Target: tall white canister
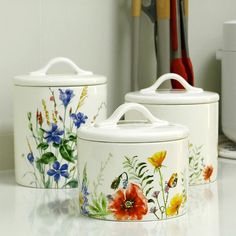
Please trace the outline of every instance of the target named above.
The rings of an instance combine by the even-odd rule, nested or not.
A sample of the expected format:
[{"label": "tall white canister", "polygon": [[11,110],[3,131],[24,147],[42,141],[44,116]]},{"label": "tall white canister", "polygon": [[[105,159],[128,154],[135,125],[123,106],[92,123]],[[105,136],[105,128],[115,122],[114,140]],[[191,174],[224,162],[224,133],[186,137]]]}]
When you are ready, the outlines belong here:
[{"label": "tall white canister", "polygon": [[[215,93],[204,91],[200,88],[195,88],[190,85],[179,75],[170,73],[162,76],[158,79],[154,85],[150,87],[137,92],[128,93],[125,97],[125,102],[136,102],[145,105],[153,114],[161,119],[174,123],[185,125],[190,129],[189,158],[189,181],[190,185],[194,185],[207,183],[215,181],[217,177],[217,161],[218,153],[217,149],[218,139],[218,107],[219,95]],[[170,79],[174,79],[182,84],[185,90],[166,90],[158,89],[162,83]],[[137,119],[144,118],[134,111],[133,111],[126,115],[126,119]]]},{"label": "tall white canister", "polygon": [[222,62],[222,80],[221,84],[222,102],[222,129],[224,134],[230,139],[236,143],[236,124],[235,126],[236,113],[234,108],[236,107],[236,96],[235,98],[236,90],[236,33],[236,20],[231,21],[224,22],[223,31],[223,49],[217,52],[217,59],[220,59]]},{"label": "tall white canister", "polygon": [[[48,63],[44,68],[26,75],[18,76],[14,78],[14,124],[15,158],[15,172],[16,180],[19,184],[31,187],[42,188],[72,188],[77,187],[78,183],[77,176],[77,130],[84,125],[106,119],[106,114],[107,92],[106,77],[94,74],[80,69],[77,65],[67,58],[55,58]],[[63,63],[70,66],[75,72],[75,74],[60,75],[48,74],[48,70],[56,63]]]}]

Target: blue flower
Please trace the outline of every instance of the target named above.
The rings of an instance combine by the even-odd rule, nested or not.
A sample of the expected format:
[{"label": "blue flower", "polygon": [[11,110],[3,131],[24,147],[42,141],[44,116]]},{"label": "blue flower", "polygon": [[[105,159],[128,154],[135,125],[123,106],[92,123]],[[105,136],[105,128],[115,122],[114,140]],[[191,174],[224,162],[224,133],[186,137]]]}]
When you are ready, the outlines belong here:
[{"label": "blue flower", "polygon": [[60,144],[61,142],[61,138],[60,136],[64,134],[64,131],[59,130],[57,125],[53,123],[52,124],[51,130],[47,131],[45,131],[46,135],[44,138],[47,140],[47,143],[53,142],[57,144]]},{"label": "blue flower", "polygon": [[49,176],[53,176],[56,183],[57,182],[59,181],[61,176],[66,177],[64,178],[69,178],[68,168],[68,164],[63,164],[61,167],[60,164],[57,160],[53,165],[53,169],[49,169],[47,172],[47,173]]},{"label": "blue flower", "polygon": [[88,189],[84,181],[82,183],[82,188],[80,194],[80,198],[79,196],[81,211],[83,215],[89,215],[89,212],[87,208],[89,205],[88,200],[88,196],[89,194]]},{"label": "blue flower", "polygon": [[67,89],[64,91],[61,89],[59,89],[60,94],[59,97],[59,98],[62,102],[65,108],[66,107],[67,107],[73,97],[75,96],[73,90],[69,89]]},{"label": "blue flower", "polygon": [[32,152],[28,153],[27,157],[28,161],[32,164],[34,161],[34,157]]},{"label": "blue flower", "polygon": [[77,114],[74,113],[69,116],[73,119],[73,121],[74,123],[77,128],[78,128],[82,125],[80,124],[85,124],[85,123],[88,118],[87,116],[80,112]]}]

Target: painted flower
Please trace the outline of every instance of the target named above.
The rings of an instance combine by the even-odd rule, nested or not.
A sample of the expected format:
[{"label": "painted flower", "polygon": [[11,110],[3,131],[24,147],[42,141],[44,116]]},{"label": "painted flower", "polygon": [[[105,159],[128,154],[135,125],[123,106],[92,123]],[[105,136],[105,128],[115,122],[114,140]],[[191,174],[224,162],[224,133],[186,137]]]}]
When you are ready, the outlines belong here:
[{"label": "painted flower", "polygon": [[45,131],[46,135],[44,138],[47,140],[47,143],[53,142],[57,144],[60,144],[61,142],[61,138],[60,136],[64,134],[64,131],[58,129],[58,126],[56,124],[52,123],[51,128],[51,130],[47,131]]},{"label": "painted flower", "polygon": [[171,199],[169,207],[166,210],[166,212],[167,216],[171,216],[178,215],[179,211],[179,209],[183,201],[183,195],[181,194],[177,194]]},{"label": "painted flower", "polygon": [[89,212],[87,208],[89,206],[88,201],[88,196],[89,194],[88,189],[85,183],[84,182],[83,180],[82,187],[79,197],[81,211],[83,215],[89,215]]},{"label": "painted flower", "polygon": [[166,156],[167,152],[165,151],[160,151],[162,152],[158,152],[156,153],[152,156],[148,158],[148,161],[156,168],[160,168],[162,166],[162,162],[163,162]]},{"label": "painted flower", "polygon": [[28,153],[27,157],[28,161],[32,164],[34,161],[34,157],[32,152]]},{"label": "painted flower", "polygon": [[203,176],[205,181],[209,181],[210,183],[210,179],[213,173],[213,168],[211,164],[210,166],[206,166],[203,171]]},{"label": "painted flower", "polygon": [[70,116],[73,120],[74,123],[77,128],[79,128],[82,124],[86,124],[85,123],[88,118],[87,116],[80,112],[76,114],[74,113],[73,112]]},{"label": "painted flower", "polygon": [[113,213],[115,218],[118,220],[140,220],[142,219],[144,215],[146,215],[148,211],[147,200],[139,186],[135,184],[130,184],[126,190],[122,189],[118,190],[113,197],[113,200],[110,202],[109,206],[109,210]]},{"label": "painted flower", "polygon": [[63,164],[61,167],[60,164],[57,160],[53,165],[53,169],[49,169],[47,172],[47,173],[49,176],[53,176],[56,183],[57,182],[60,180],[61,176],[63,176],[65,178],[69,178],[68,168],[68,164]]},{"label": "painted flower", "polygon": [[59,89],[60,94],[59,97],[59,98],[62,102],[65,108],[66,107],[67,107],[73,97],[75,96],[73,90],[69,89],[67,89],[64,91],[61,89]]},{"label": "painted flower", "polygon": [[152,195],[152,197],[156,198],[157,199],[160,193],[160,191],[154,191]]}]

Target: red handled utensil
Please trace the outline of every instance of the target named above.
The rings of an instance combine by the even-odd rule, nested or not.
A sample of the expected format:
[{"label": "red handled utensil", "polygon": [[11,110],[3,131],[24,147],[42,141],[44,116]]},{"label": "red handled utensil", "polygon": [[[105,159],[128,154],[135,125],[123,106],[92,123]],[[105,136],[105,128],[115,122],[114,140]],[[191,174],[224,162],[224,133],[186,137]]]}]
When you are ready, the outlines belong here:
[{"label": "red handled utensil", "polygon": [[184,65],[185,69],[187,73],[188,83],[193,86],[194,86],[194,74],[192,62],[189,55],[188,35],[188,21],[189,7],[188,5],[189,1],[187,0],[181,0],[180,2],[181,24],[182,42],[182,61]]},{"label": "red handled utensil", "polygon": [[[171,15],[170,19],[171,35],[171,47],[172,51],[171,60],[171,72],[174,73],[178,74],[183,77],[187,82],[188,78],[185,67],[182,60],[181,43],[180,25],[179,8],[179,0],[171,0]],[[172,88],[177,89],[183,89],[183,87],[179,82],[171,80],[171,85],[172,83]]]}]

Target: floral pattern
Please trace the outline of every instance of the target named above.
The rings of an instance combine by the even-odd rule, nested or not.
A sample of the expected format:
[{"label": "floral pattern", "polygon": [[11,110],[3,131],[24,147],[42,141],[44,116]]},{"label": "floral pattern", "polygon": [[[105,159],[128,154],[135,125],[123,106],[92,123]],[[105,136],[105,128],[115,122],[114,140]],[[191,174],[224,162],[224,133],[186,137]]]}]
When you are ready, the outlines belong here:
[{"label": "floral pattern", "polygon": [[111,200],[109,205],[109,209],[117,220],[140,220],[144,217],[143,216],[147,214],[148,209],[147,204],[147,200],[143,193],[141,189],[138,185],[132,183],[125,189],[120,189],[113,195],[112,200]]},{"label": "floral pattern", "polygon": [[[186,209],[185,203],[187,199],[186,181],[186,170],[183,172],[173,172],[168,179],[164,179],[167,175],[162,173],[168,171],[168,167],[164,163],[168,156],[167,150],[163,150],[155,153],[141,162],[138,156],[128,157],[127,156],[123,157],[122,168],[123,172],[119,175],[114,177],[109,186],[103,186],[104,177],[103,173],[109,161],[112,157],[111,153],[105,163],[101,163],[100,171],[98,176],[91,186],[88,181],[89,177],[89,173],[87,173],[87,164],[84,166],[82,183],[80,187],[80,205],[81,213],[91,217],[103,219],[111,219],[121,221],[146,220],[147,215],[150,220],[150,215],[153,215],[152,219],[160,220],[176,216],[184,213]],[[99,191],[101,186],[110,188],[109,192],[105,192]],[[181,181],[179,181],[179,176]]]},{"label": "floral pattern", "polygon": [[[49,97],[41,100],[41,106],[36,109],[35,113],[31,111],[27,113],[28,126],[29,132],[26,139],[26,143],[28,148],[28,152],[26,155],[22,155],[29,164],[29,170],[24,174],[23,178],[28,175],[29,175],[35,179],[29,183],[29,185],[40,188],[73,188],[78,186],[77,173],[77,130],[83,125],[87,123],[89,118],[88,115],[83,113],[82,110],[84,104],[88,96],[88,88],[86,85],[78,98],[73,89],[55,89],[49,88]],[[97,113],[95,111],[95,118],[91,117],[90,122],[94,122],[99,115],[104,106],[99,106]]]},{"label": "floral pattern", "polygon": [[190,185],[194,185],[206,183],[211,182],[211,178],[214,170],[213,166],[211,164],[207,165],[204,162],[205,159],[202,153],[203,146],[194,146],[193,144],[189,144],[189,154],[190,152],[189,161],[189,181]]}]

